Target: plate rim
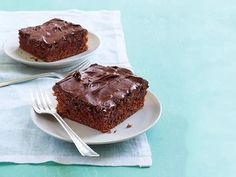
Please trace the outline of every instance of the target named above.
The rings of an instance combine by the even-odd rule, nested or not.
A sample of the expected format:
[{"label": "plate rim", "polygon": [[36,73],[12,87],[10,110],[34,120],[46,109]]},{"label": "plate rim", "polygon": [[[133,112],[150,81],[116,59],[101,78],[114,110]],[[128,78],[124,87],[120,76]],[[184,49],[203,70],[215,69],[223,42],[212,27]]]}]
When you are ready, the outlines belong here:
[{"label": "plate rim", "polygon": [[[91,142],[87,141],[84,143],[91,145],[95,145],[110,144],[122,142],[128,140],[144,133],[150,129],[155,125],[156,125],[158,121],[159,121],[162,114],[162,105],[160,99],[150,91],[148,89],[147,94],[150,94],[159,107],[160,109],[159,115],[155,117],[155,121],[154,121],[148,126],[144,129],[133,135],[128,136],[124,138],[118,139],[120,140],[115,140],[104,142]],[[62,140],[68,142],[73,143],[71,139],[69,139],[62,137],[55,133],[50,132],[52,131],[45,130],[42,126],[37,123],[36,122],[37,114],[33,109],[31,106],[31,119],[36,127],[37,127],[43,132],[51,136],[60,140]],[[76,121],[75,123],[77,123]]]},{"label": "plate rim", "polygon": [[[52,62],[33,61],[27,60],[22,57],[18,56],[16,57],[11,54],[13,53],[9,51],[9,44],[14,38],[14,40],[17,38],[16,35],[10,35],[10,39],[4,41],[3,48],[5,54],[13,60],[20,63],[30,66],[34,66],[49,67],[53,67],[61,65],[65,65],[65,67],[71,63],[71,65],[78,60],[83,59],[91,55],[95,52],[97,51],[101,44],[101,40],[100,39],[95,33],[88,31],[88,35],[90,35],[97,40],[96,41],[97,44],[94,50],[93,50],[89,53],[83,56],[78,56],[80,55],[84,53],[85,52],[80,53],[76,55],[65,58],[64,59]],[[19,45],[17,45],[18,43],[13,47],[19,48]],[[25,52],[33,56],[33,55],[25,51],[23,52]]]}]

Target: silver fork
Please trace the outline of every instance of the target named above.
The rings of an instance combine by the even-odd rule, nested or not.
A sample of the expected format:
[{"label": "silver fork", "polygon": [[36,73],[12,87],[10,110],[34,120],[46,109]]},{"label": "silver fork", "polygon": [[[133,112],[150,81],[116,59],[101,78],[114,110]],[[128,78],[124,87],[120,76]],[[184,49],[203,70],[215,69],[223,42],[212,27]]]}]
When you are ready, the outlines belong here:
[{"label": "silver fork", "polygon": [[0,88],[3,87],[14,84],[16,84],[24,82],[33,80],[39,78],[47,77],[60,78],[60,79],[66,77],[64,76],[75,71],[76,70],[82,70],[86,68],[90,65],[90,62],[87,60],[85,60],[83,61],[78,65],[77,65],[70,70],[68,74],[67,72],[69,71],[65,72],[67,71],[57,72],[49,72],[38,74],[33,75],[19,78],[6,81],[0,82]]},{"label": "silver fork", "polygon": [[54,107],[50,98],[44,89],[44,91],[43,91],[42,90],[35,92],[36,93],[31,92],[32,104],[32,106],[36,113],[41,114],[49,114],[53,115],[60,124],[64,129],[70,137],[74,143],[78,150],[81,154],[82,156],[93,157],[98,157],[99,155],[88,146],[68,125],[63,119],[56,111],[55,107]]}]

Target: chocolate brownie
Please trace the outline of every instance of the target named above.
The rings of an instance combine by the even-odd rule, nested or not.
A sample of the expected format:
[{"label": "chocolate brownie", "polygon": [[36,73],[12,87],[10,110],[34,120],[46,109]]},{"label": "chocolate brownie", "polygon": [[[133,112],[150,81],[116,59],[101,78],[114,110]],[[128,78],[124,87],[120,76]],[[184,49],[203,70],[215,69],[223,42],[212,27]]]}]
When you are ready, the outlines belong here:
[{"label": "chocolate brownie", "polygon": [[77,71],[71,74],[55,84],[53,88],[54,94],[57,98],[57,111],[61,116],[65,117],[103,132],[107,132],[136,112],[144,106],[144,99],[147,92],[148,82],[141,78],[134,75],[130,70],[115,66],[104,66],[93,64],[87,69],[81,72]]},{"label": "chocolate brownie", "polygon": [[19,30],[19,38],[20,48],[33,55],[47,62],[57,61],[64,58],[78,54],[87,50],[88,48],[87,43],[88,39],[87,34],[88,36],[88,31],[77,24],[73,24],[69,22],[64,21],[60,19],[55,18],[55,19],[50,20],[41,25],[33,27],[29,27],[25,28]]}]

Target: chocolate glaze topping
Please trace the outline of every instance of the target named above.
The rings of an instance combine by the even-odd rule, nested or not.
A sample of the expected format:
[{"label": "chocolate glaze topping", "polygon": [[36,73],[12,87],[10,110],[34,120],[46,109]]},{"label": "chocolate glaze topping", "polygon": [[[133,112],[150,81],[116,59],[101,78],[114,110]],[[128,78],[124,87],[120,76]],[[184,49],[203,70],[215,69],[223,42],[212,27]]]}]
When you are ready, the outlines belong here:
[{"label": "chocolate glaze topping", "polygon": [[34,39],[38,41],[42,41],[47,44],[53,44],[57,43],[62,38],[67,41],[66,36],[72,34],[72,35],[77,31],[87,30],[82,28],[80,25],[75,24],[64,21],[60,19],[55,18],[53,19],[48,21],[41,25],[33,27],[29,27],[21,29],[20,32],[23,32],[31,37],[31,39]]},{"label": "chocolate glaze topping", "polygon": [[148,85],[147,81],[139,77],[134,76],[132,72],[128,69],[122,68],[115,66],[107,66],[107,67],[95,64],[93,64],[87,69],[79,74],[78,75],[78,71],[68,76],[56,84],[57,87],[58,85],[61,89],[70,94],[74,97],[92,105],[100,108],[103,110],[109,109],[115,106],[120,101],[125,98],[126,95],[131,94],[134,90],[147,89]]}]

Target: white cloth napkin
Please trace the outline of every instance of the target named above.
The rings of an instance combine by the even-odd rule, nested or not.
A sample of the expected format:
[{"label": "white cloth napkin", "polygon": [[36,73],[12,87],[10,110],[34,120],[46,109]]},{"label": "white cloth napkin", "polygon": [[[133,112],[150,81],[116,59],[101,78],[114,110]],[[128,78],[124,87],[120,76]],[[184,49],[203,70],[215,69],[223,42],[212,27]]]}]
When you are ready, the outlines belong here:
[{"label": "white cloth napkin", "polygon": [[[106,145],[90,146],[102,156],[98,158],[87,158],[80,156],[73,144],[56,139],[43,132],[34,125],[30,116],[30,99],[29,92],[32,88],[43,87],[51,87],[56,80],[48,78],[44,78],[29,82],[11,86],[0,88],[0,162],[33,163],[40,163],[50,161],[65,164],[82,164],[106,166],[137,166],[144,167],[151,166],[152,161],[150,148],[145,134],[139,136],[130,140],[120,143]],[[130,68],[125,47],[124,37],[120,20],[120,13],[117,11],[87,11],[70,10],[66,11],[40,12],[0,12],[0,81],[16,78],[22,76],[40,72],[37,70],[15,62],[5,55],[3,49],[4,41],[12,34],[17,32],[17,30],[23,27],[40,24],[54,17],[60,18],[79,24],[98,35],[101,40],[101,45],[97,52],[89,58],[92,63],[96,63],[114,65],[122,65]]]}]

